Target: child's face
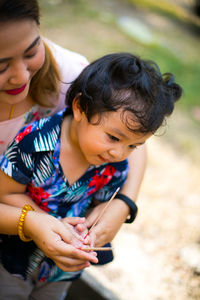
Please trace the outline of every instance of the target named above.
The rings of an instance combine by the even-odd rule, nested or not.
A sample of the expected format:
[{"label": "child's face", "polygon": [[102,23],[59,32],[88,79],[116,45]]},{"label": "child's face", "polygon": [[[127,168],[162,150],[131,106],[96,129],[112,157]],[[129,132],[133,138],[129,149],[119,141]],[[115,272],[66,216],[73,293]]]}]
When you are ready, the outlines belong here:
[{"label": "child's face", "polygon": [[22,21],[17,21],[0,23],[0,102],[8,104],[16,104],[22,101],[27,97],[29,90],[31,79],[42,66],[44,62],[45,56],[44,46],[40,36],[38,26],[35,21],[29,20]]},{"label": "child's face", "polygon": [[[134,149],[138,146],[142,145],[152,134],[135,133],[131,132],[121,120],[120,111],[103,113],[101,119],[100,123],[98,125],[94,125],[94,122],[98,120],[98,116],[93,117],[90,123],[89,123],[85,114],[78,111],[78,114],[74,113],[74,120],[76,124],[75,136],[76,142],[85,158],[89,164],[100,165],[104,163],[113,162],[118,162],[122,161],[127,158]],[[137,126],[137,123],[134,124]]]}]

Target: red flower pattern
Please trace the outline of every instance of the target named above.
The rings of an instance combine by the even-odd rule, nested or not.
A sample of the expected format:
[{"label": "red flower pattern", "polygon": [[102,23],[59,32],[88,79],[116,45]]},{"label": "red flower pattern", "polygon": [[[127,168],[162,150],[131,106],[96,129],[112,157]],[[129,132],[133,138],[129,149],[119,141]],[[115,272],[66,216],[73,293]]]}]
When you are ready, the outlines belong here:
[{"label": "red flower pattern", "polygon": [[33,125],[29,125],[24,131],[24,132],[19,133],[16,137],[15,139],[16,143],[19,143],[24,137],[25,136],[31,132],[32,126]]},{"label": "red flower pattern", "polygon": [[107,165],[103,171],[102,173],[98,174],[98,171],[96,171],[96,175],[93,176],[89,184],[89,187],[94,187],[93,189],[89,191],[88,195],[89,195],[99,190],[105,186],[105,185],[109,183],[109,182],[112,178],[116,170],[113,166],[109,165]]},{"label": "red flower pattern", "polygon": [[42,116],[41,112],[35,112],[33,113],[33,117],[32,121],[37,121],[41,119],[42,117]]},{"label": "red flower pattern", "polygon": [[45,192],[43,188],[39,187],[38,188],[33,186],[31,183],[28,187],[28,194],[35,203],[42,209],[47,212],[51,211],[50,210],[48,207],[48,201],[42,202],[42,200],[47,199],[50,195],[49,193]]}]

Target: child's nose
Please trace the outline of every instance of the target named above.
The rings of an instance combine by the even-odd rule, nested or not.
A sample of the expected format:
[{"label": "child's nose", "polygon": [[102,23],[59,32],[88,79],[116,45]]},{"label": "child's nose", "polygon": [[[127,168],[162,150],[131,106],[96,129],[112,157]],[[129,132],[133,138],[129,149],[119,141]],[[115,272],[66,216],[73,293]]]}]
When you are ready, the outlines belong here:
[{"label": "child's nose", "polygon": [[19,86],[25,84],[29,81],[30,73],[27,68],[27,65],[22,61],[21,61],[14,64],[11,70],[10,83],[14,85],[18,85]]},{"label": "child's nose", "polygon": [[116,147],[109,150],[109,155],[116,161],[121,161],[127,158],[128,155],[126,155],[126,152],[124,148],[122,147]]}]

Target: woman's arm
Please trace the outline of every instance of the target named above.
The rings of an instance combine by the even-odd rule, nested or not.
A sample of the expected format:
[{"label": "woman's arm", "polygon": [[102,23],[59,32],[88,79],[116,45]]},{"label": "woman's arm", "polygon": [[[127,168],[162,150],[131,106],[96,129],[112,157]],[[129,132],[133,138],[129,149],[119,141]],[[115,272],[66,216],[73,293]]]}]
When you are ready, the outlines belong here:
[{"label": "woman's arm", "polygon": [[[83,245],[82,237],[78,237],[71,229],[70,224],[76,225],[82,222],[79,218],[69,218],[68,222],[62,222],[54,217],[45,213],[41,213],[36,206],[36,211],[29,211],[26,216],[24,223],[24,232],[25,236],[30,237],[44,253],[44,254],[52,259],[58,267],[65,271],[75,271],[80,270],[90,265],[90,262],[97,263],[98,261],[94,252],[89,253],[79,250]],[[0,233],[4,234],[15,235],[18,233],[18,224],[21,212],[21,207],[28,203],[32,205],[33,201],[22,193],[25,192],[26,186],[18,183],[4,173],[0,169],[0,183],[1,181],[0,190]]]},{"label": "woman's arm", "polygon": [[126,181],[120,192],[124,194],[130,198],[134,201],[136,201],[143,178],[146,166],[147,160],[147,148],[145,144],[138,147],[133,151],[128,160],[129,162],[129,166],[130,168],[128,176]]}]

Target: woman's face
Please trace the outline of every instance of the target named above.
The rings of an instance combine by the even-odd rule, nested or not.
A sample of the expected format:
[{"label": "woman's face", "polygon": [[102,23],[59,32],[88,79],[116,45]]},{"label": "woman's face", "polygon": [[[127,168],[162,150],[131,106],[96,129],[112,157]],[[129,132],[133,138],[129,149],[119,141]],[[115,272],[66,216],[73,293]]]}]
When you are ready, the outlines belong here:
[{"label": "woman's face", "polygon": [[25,20],[21,21],[17,21],[0,23],[0,103],[11,104],[16,104],[26,99],[29,92],[30,82],[32,78],[43,65],[45,57],[45,52],[43,43],[40,37],[38,26],[35,21],[29,20]]}]

